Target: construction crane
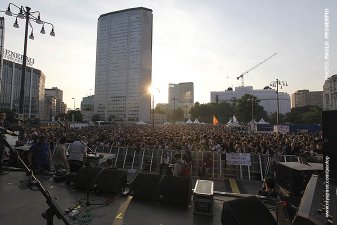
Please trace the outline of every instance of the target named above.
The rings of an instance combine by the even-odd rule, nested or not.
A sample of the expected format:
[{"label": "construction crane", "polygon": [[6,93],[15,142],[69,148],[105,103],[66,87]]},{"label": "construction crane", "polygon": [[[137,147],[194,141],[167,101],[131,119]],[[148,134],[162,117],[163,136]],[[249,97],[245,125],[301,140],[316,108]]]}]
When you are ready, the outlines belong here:
[{"label": "construction crane", "polygon": [[248,73],[261,65],[265,62],[272,58],[273,57],[277,55],[277,53],[274,53],[274,54],[264,60],[253,67],[245,72],[241,74],[237,77],[237,81],[238,80],[241,78],[241,84],[243,88],[244,86],[244,75],[248,74]]}]

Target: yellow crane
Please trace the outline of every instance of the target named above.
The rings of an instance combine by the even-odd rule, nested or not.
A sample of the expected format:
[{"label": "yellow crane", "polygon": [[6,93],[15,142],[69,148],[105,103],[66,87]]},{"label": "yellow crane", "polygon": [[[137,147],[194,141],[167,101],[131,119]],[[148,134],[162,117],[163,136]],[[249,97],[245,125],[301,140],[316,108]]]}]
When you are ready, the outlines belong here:
[{"label": "yellow crane", "polygon": [[248,73],[261,65],[265,62],[272,58],[273,57],[277,55],[277,53],[274,53],[274,54],[262,61],[250,69],[243,73],[238,76],[237,79],[238,81],[241,77],[241,84],[243,88],[244,86],[244,75],[248,74]]}]

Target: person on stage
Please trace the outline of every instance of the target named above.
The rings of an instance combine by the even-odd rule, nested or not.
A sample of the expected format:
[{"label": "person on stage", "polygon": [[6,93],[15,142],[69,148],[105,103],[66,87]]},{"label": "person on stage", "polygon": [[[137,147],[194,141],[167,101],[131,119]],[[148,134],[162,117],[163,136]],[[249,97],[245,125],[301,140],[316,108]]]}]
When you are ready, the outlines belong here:
[{"label": "person on stage", "polygon": [[59,141],[58,145],[55,148],[54,155],[53,160],[54,158],[55,168],[56,171],[63,170],[69,171],[69,165],[66,154],[66,148],[65,144],[67,140],[65,136],[62,136]]},{"label": "person on stage", "polygon": [[68,160],[69,162],[70,173],[71,172],[76,172],[80,170],[83,166],[83,163],[85,159],[87,151],[87,147],[86,146],[83,142],[85,141],[85,137],[80,137],[76,139],[75,140],[71,145],[68,152],[69,156]]},{"label": "person on stage", "polygon": [[28,156],[29,167],[33,169],[33,171],[38,173],[49,172],[50,170],[50,164],[51,154],[50,150],[49,145],[44,135],[39,135],[36,143],[35,143],[31,146],[29,151]]}]

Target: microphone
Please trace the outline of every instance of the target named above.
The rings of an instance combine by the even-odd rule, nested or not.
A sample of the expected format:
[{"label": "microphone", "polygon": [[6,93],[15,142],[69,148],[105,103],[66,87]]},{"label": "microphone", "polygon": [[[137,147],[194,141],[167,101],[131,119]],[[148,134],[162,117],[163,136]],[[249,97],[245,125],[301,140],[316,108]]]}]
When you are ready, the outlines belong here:
[{"label": "microphone", "polygon": [[19,136],[17,134],[11,131],[4,128],[5,127],[0,127],[0,133],[5,134],[7,134],[13,136]]},{"label": "microphone", "polygon": [[65,129],[66,129],[66,126],[59,120],[57,120],[58,123]]}]

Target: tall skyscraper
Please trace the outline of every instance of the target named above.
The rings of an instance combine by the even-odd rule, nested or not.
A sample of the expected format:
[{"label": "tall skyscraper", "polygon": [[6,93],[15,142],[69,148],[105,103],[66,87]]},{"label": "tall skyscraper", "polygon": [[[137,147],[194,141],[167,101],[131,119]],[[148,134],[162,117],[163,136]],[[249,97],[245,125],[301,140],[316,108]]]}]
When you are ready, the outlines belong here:
[{"label": "tall skyscraper", "polygon": [[150,122],[150,117],[151,97],[147,90],[151,84],[152,70],[152,37],[153,17],[151,9],[139,7],[107,13],[100,16],[98,20],[95,85],[95,114],[99,114],[102,120],[133,121],[141,121]]}]

